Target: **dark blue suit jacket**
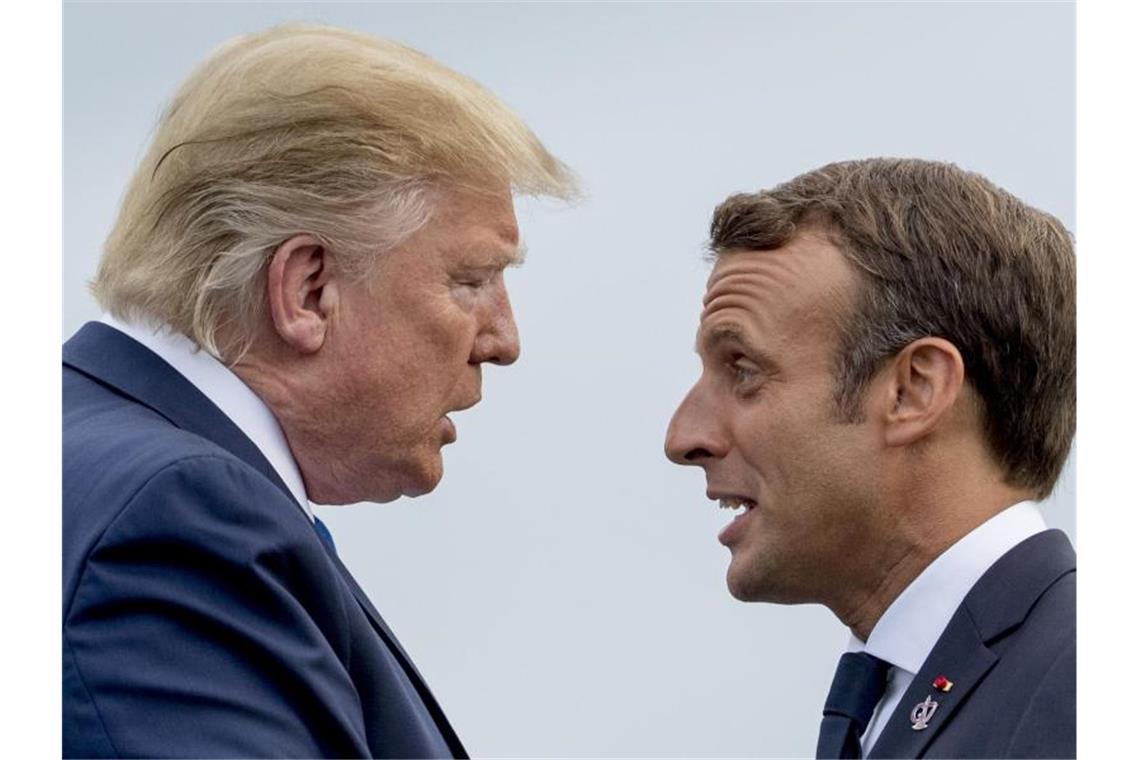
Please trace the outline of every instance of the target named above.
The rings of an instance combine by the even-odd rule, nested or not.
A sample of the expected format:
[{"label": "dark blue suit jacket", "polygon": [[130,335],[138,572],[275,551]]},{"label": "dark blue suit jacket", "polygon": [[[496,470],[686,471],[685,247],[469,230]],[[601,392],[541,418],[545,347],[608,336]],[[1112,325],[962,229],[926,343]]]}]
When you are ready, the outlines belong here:
[{"label": "dark blue suit jacket", "polygon": [[357,584],[324,542],[260,451],[216,406],[153,352],[109,326],[90,322],[65,344],[63,381],[63,756],[311,757],[316,756],[394,757],[465,756],[464,749],[413,664]]},{"label": "dark blue suit jacket", "polygon": [[[1076,660],[1076,556],[1068,539],[1061,531],[1049,530],[1026,539],[999,559],[969,592],[908,689],[868,756],[872,758],[925,757],[954,758],[1071,758],[1076,756],[1075,696]],[[910,712],[928,697],[938,704],[924,730],[913,729]],[[940,674],[954,683],[949,692],[941,692],[931,685]]]}]

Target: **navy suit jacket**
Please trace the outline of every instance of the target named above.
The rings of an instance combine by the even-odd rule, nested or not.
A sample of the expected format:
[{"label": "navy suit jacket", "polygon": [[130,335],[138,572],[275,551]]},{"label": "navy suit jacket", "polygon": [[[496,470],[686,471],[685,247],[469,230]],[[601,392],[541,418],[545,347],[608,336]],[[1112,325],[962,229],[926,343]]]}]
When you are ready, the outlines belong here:
[{"label": "navy suit jacket", "polygon": [[465,757],[464,750],[437,703],[395,637],[254,444],[194,386],[151,351],[109,326],[90,322],[65,344],[63,381],[63,756],[312,757],[316,756]]},{"label": "navy suit jacket", "polygon": [[[1076,756],[1075,698],[1076,656],[1076,558],[1071,544],[1062,531],[1051,530],[1032,536],[1010,550],[988,570],[966,596],[869,753],[868,758],[928,757],[985,758],[1071,758]],[[938,704],[922,730],[914,730],[910,712],[928,697]],[[931,685],[939,675],[954,683],[949,692],[942,692]]]}]

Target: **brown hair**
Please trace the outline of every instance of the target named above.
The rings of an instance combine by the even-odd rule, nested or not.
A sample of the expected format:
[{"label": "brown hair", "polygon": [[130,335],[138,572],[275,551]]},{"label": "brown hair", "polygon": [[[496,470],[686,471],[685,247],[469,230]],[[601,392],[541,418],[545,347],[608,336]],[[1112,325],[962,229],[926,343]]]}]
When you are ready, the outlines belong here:
[{"label": "brown hair", "polygon": [[729,196],[713,213],[710,248],[717,255],[732,249],[767,250],[783,247],[797,234],[808,230],[825,232],[856,269],[862,284],[851,319],[841,334],[836,359],[836,401],[841,414],[850,421],[859,419],[862,390],[886,360],[917,338],[936,335],[952,342],[963,356],[967,378],[984,403],[984,436],[1012,486],[1030,488],[1038,499],[1049,495],[1067,456],[1075,430],[1076,343],[1075,260],[1070,234],[1055,217],[1033,208],[981,176],[950,164],[919,160],[880,158],[829,164],[764,192]]}]

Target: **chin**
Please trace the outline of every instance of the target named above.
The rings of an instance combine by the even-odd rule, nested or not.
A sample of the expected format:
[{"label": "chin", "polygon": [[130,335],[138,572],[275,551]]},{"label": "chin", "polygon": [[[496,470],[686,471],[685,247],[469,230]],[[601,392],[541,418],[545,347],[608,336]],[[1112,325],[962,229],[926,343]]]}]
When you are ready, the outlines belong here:
[{"label": "chin", "polygon": [[751,579],[737,566],[737,561],[732,559],[726,572],[726,583],[729,593],[736,599],[740,601],[756,601],[753,596]]},{"label": "chin", "polygon": [[735,599],[745,602],[760,602],[787,603],[777,588],[773,588],[771,571],[755,564],[749,565],[734,557],[730,564],[726,573],[726,582],[729,592]]},{"label": "chin", "polygon": [[774,576],[770,570],[766,573],[757,568],[749,572],[741,570],[736,573],[731,565],[726,576],[729,593],[736,599],[743,602],[760,602],[785,605],[796,605],[817,602],[819,598],[809,593],[799,585],[788,586],[786,577],[782,579]]},{"label": "chin", "polygon": [[743,602],[750,602],[763,601],[763,599],[757,595],[748,582],[737,578],[730,569],[726,576],[726,582],[728,590],[732,597]]},{"label": "chin", "polygon": [[413,498],[427,494],[434,490],[442,480],[443,473],[442,458],[437,452],[435,455],[410,467],[407,475],[404,479],[402,495]]},{"label": "chin", "polygon": [[325,506],[364,503],[388,503],[403,497],[417,497],[433,491],[442,479],[443,471],[442,458],[438,451],[416,458],[395,462],[391,460],[359,464],[354,472],[367,474],[367,476],[350,477],[346,475],[326,481],[323,488],[319,485],[310,485],[308,496],[311,502]]}]

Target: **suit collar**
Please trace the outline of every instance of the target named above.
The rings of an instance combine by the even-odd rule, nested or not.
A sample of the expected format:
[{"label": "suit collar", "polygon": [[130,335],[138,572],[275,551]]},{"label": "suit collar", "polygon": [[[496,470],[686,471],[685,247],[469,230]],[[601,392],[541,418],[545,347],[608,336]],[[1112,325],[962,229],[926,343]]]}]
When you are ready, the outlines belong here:
[{"label": "suit collar", "polygon": [[979,634],[986,642],[992,641],[1023,622],[1041,594],[1061,576],[1076,569],[1076,557],[1074,549],[1064,533],[1058,530],[1050,530],[1030,538],[1002,557],[979,581],[964,602],[978,626]]},{"label": "suit collar", "polygon": [[[979,580],[967,595],[913,680],[869,754],[868,758],[919,757],[1000,658],[988,645],[1023,622],[1036,602],[1055,581],[1076,567],[1075,553],[1065,534],[1057,530],[1049,530],[1030,537],[1002,556]],[[928,699],[937,704],[925,729],[914,730],[910,712]],[[932,684],[941,675],[954,682],[950,692],[939,691]]]},{"label": "suit collar", "polygon": [[273,467],[301,506],[312,516],[302,475],[280,424],[270,407],[236,372],[182,334],[164,325],[156,326],[144,320],[121,320],[107,313],[101,321],[132,338],[157,355],[184,377],[226,415],[256,446]]},{"label": "suit collar", "polygon": [[911,674],[917,673],[956,611],[974,586],[1003,555],[1029,537],[1048,529],[1037,505],[1030,501],[1023,501],[1003,509],[967,533],[933,560],[898,596],[885,611],[864,643],[853,635],[848,647],[849,651],[863,650]]},{"label": "suit collar", "polygon": [[[176,426],[210,440],[241,459],[267,477],[300,509],[304,510],[256,445],[212,402],[182,375],[156,354],[132,338],[105,324],[89,322],[64,344],[63,364],[153,410]],[[407,654],[348,570],[324,542],[319,541],[378,633],[394,653],[439,727],[449,747],[457,758],[467,757],[460,740]]]},{"label": "suit collar", "polygon": [[283,491],[298,508],[305,511],[257,446],[208,398],[182,375],[155,353],[122,332],[105,324],[89,322],[64,344],[63,363],[147,407],[180,428],[209,440],[250,465]]}]

